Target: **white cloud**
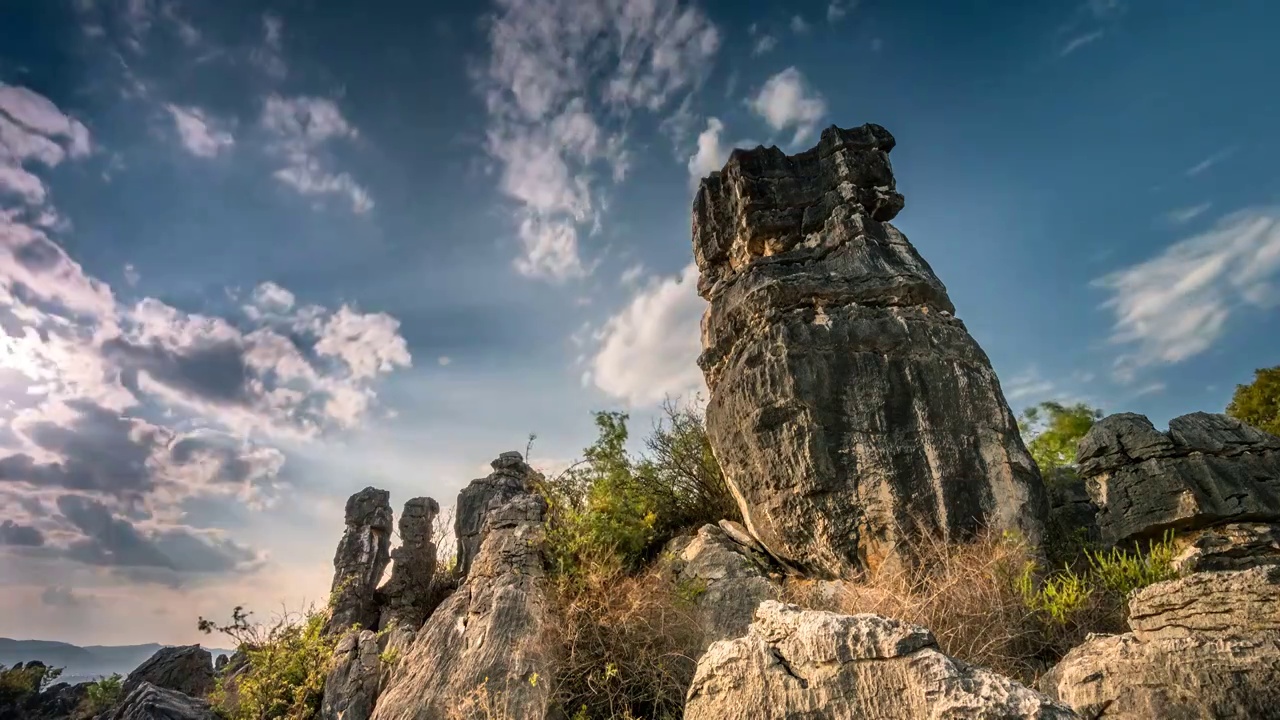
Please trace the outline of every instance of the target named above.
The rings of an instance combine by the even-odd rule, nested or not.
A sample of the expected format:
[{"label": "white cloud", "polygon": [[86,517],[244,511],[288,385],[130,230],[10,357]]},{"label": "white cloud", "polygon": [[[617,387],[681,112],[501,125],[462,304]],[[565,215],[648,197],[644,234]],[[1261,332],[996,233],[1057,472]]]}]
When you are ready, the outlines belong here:
[{"label": "white cloud", "polygon": [[731,149],[722,142],[721,134],[724,129],[723,123],[718,119],[713,117],[708,119],[706,129],[698,136],[696,152],[689,159],[687,165],[689,173],[691,186],[696,187],[701,180],[712,172],[721,170],[726,162]]},{"label": "white cloud", "polygon": [[141,281],[141,275],[134,265],[130,263],[125,265],[123,269],[123,275],[127,284],[131,287],[135,287]]},{"label": "white cloud", "polygon": [[590,380],[603,392],[637,406],[655,406],[668,396],[686,396],[705,390],[704,380],[696,361],[701,351],[700,323],[705,303],[696,293],[698,274],[696,266],[690,264],[678,276],[660,279],[655,278],[632,298],[629,304],[606,322],[597,336],[601,343],[590,363]]},{"label": "white cloud", "polygon": [[756,38],[752,48],[752,55],[757,56],[765,54],[773,50],[777,44],[777,39],[771,35],[763,34]]},{"label": "white cloud", "polygon": [[629,267],[620,275],[619,282],[625,286],[630,286],[637,282],[643,274],[645,266],[641,263],[637,263]]},{"label": "white cloud", "polygon": [[181,142],[188,152],[199,157],[210,158],[217,156],[220,152],[234,144],[234,138],[228,131],[216,129],[212,120],[201,110],[195,107],[181,107],[171,104],[166,104],[166,108],[172,117]]},{"label": "white cloud", "polygon": [[1237,148],[1233,146],[1218,151],[1192,166],[1185,171],[1186,177],[1194,177],[1201,174],[1230,157],[1236,152]]},{"label": "white cloud", "polygon": [[810,29],[809,24],[805,21],[803,17],[799,15],[796,15],[791,18],[790,27],[793,32],[797,34],[802,34],[807,33]]},{"label": "white cloud", "polygon": [[250,60],[265,73],[270,77],[276,80],[283,80],[288,74],[288,67],[283,58],[283,21],[278,15],[268,12],[261,17],[263,38],[261,45],[253,50],[250,55]]},{"label": "white cloud", "polygon": [[91,150],[90,132],[83,124],[65,114],[48,99],[26,88],[0,83],[0,195],[14,195],[27,209],[39,212],[48,199],[48,190],[44,182],[26,166],[32,165],[57,166],[67,158],[77,159],[87,156]]},{"label": "white cloud", "polygon": [[778,131],[794,128],[796,132],[790,144],[799,145],[810,137],[827,110],[826,102],[820,94],[808,86],[802,74],[793,65],[768,79],[756,95],[748,101],[749,107],[766,121],[771,128]]},{"label": "white cloud", "polygon": [[1112,293],[1104,305],[1116,314],[1111,342],[1134,348],[1116,361],[1116,376],[1123,381],[1132,381],[1138,369],[1147,366],[1178,363],[1209,349],[1224,333],[1230,315],[1244,308],[1271,308],[1280,300],[1275,282],[1280,274],[1280,210],[1255,208],[1225,216],[1210,230],[1175,243],[1155,257],[1095,280],[1094,284]]},{"label": "white cloud", "polygon": [[442,367],[446,367],[452,363],[452,359],[448,356],[439,356],[437,359],[437,363]]},{"label": "white cloud", "polygon": [[641,110],[660,112],[671,99],[699,85],[719,44],[718,32],[702,13],[675,0],[627,2],[620,0],[498,0],[499,10],[487,29],[491,55],[482,76],[476,78],[490,114],[485,149],[499,166],[499,187],[515,204],[514,220],[521,251],[513,265],[523,275],[558,282],[587,275],[593,266],[582,259],[581,232],[599,227],[605,180],[617,183],[625,177],[630,163],[624,133],[608,129]]},{"label": "white cloud", "polygon": [[336,104],[331,99],[302,96],[287,98],[272,94],[266,99],[260,123],[273,137],[272,150],[287,164],[273,173],[275,177],[301,194],[309,196],[338,195],[348,200],[354,213],[363,214],[374,208],[374,201],[369,192],[348,173],[334,171],[324,153],[328,143],[337,140],[355,140],[359,132],[350,124]]},{"label": "white cloud", "polygon": [[836,23],[840,21],[845,17],[857,6],[857,0],[847,0],[842,2],[841,0],[833,0],[828,4],[827,11],[827,20],[831,23]]},{"label": "white cloud", "polygon": [[1169,222],[1176,225],[1180,225],[1188,223],[1201,215],[1210,209],[1212,205],[1210,201],[1193,206],[1190,206],[1173,210],[1167,213],[1166,217]]},{"label": "white cloud", "polygon": [[1105,30],[1096,30],[1084,33],[1071,37],[1062,47],[1059,52],[1060,56],[1064,57],[1073,53],[1081,48],[1102,38],[1105,34]]}]

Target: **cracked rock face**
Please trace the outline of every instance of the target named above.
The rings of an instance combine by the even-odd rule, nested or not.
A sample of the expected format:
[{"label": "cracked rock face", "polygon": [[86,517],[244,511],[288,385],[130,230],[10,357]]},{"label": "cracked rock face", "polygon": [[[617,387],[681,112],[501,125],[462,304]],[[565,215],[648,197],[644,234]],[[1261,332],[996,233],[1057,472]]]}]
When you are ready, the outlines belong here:
[{"label": "cracked rock face", "polygon": [[769,559],[754,546],[755,542],[736,523],[722,521],[726,527],[707,524],[700,528],[696,536],[674,539],[668,547],[677,580],[689,591],[699,611],[708,642],[739,637],[746,633],[758,605],[765,600],[777,600],[781,595],[781,586],[769,578]]},{"label": "cracked rock face", "polygon": [[[527,490],[494,494],[482,512],[474,513],[481,526],[468,572],[460,587],[433,612],[396,664],[379,698],[373,717],[377,720],[440,720],[446,718],[503,717],[539,720],[546,717],[552,677],[551,661],[539,645],[547,610],[545,500]],[[498,714],[487,716],[467,703],[467,698],[486,691]],[[476,487],[475,483],[459,496],[459,504]],[[528,478],[519,474],[513,478],[523,483]]]},{"label": "cracked rock face", "polygon": [[1133,720],[1153,718],[1276,718],[1280,703],[1280,567],[1266,566],[1239,571],[1203,572],[1149,586],[1134,593],[1129,600],[1130,633],[1114,636],[1094,636],[1071,651],[1040,680],[1040,688],[1050,696],[1074,708],[1082,717]]},{"label": "cracked rock face", "polygon": [[1280,521],[1280,439],[1223,414],[1195,413],[1171,419],[1168,432],[1158,432],[1146,417],[1129,413],[1108,416],[1094,425],[1078,446],[1077,461],[1089,493],[1099,510],[1097,520],[1104,541],[1115,543],[1158,537],[1166,530],[1195,530],[1236,520]]},{"label": "cracked rock face", "polygon": [[486,514],[491,503],[495,501],[500,504],[527,491],[527,485],[535,473],[525,462],[519,452],[509,451],[503,453],[489,464],[494,470],[489,476],[473,481],[459,494],[455,519],[455,527],[458,544],[457,572],[462,578],[466,576],[479,550]]},{"label": "cracked rock face", "polygon": [[437,549],[432,539],[434,521],[439,513],[439,505],[433,498],[419,497],[406,502],[399,521],[400,546],[391,551],[392,569],[391,577],[381,590],[385,603],[382,610],[381,623],[384,627],[393,623],[399,628],[416,631],[433,609],[431,586],[435,574],[437,559]]},{"label": "cracked rock face", "polygon": [[1183,574],[1195,572],[1237,570],[1266,565],[1280,565],[1280,525],[1261,523],[1232,523],[1210,528],[1195,534],[1173,563],[1176,569]]},{"label": "cracked rock face", "polygon": [[198,645],[164,647],[131,672],[122,684],[122,695],[127,695],[145,682],[157,687],[193,696],[206,696],[214,687],[216,680],[211,653]]},{"label": "cracked rock face", "polygon": [[328,626],[331,631],[342,631],[357,623],[363,628],[377,628],[379,613],[376,590],[390,558],[389,547],[393,517],[388,491],[367,487],[348,499],[345,510],[345,529],[334,557],[335,573],[332,588],[333,612]]},{"label": "cracked rock face", "polygon": [[687,697],[685,720],[797,720],[801,718],[828,720],[966,718],[1063,720],[1076,717],[1069,709],[1003,676],[952,659],[941,653],[928,629],[870,614],[850,616],[801,609],[773,601],[762,602],[746,637],[714,643],[700,661]]},{"label": "cracked rock face", "polygon": [[158,687],[147,682],[143,682],[124,695],[122,700],[115,708],[99,717],[103,720],[219,720],[219,716],[212,710],[207,702],[189,696],[174,690]]},{"label": "cracked rock face", "polygon": [[378,640],[374,632],[367,630],[345,634],[335,648],[333,665],[326,678],[320,720],[369,720],[378,694],[381,664]]},{"label": "cracked rock face", "polygon": [[724,169],[703,180],[694,204],[693,245],[700,276],[699,293],[711,303],[703,318],[701,366],[711,392],[706,415],[709,436],[752,534],[777,558],[815,574],[845,575],[897,556],[914,532],[929,532],[949,541],[965,539],[982,527],[1020,532],[1030,543],[1039,544],[1047,505],[1040,477],[1025,447],[988,359],[958,318],[941,282],[904,236],[888,222],[903,206],[887,159],[895,139],[878,125],[825,130],[818,147],[791,157],[774,148],[734,152]]}]

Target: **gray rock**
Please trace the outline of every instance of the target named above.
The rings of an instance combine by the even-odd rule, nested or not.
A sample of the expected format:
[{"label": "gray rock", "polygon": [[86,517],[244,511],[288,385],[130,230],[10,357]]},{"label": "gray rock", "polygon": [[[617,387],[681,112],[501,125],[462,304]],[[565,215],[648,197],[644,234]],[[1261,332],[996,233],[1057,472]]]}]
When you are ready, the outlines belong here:
[{"label": "gray rock", "polygon": [[345,634],[335,649],[333,666],[326,678],[320,720],[368,720],[372,714],[379,690],[381,663],[377,636],[370,629]]},{"label": "gray rock", "polygon": [[1155,584],[1134,592],[1129,601],[1129,622],[1133,632],[1115,636],[1093,636],[1070,652],[1039,681],[1043,692],[1075,709],[1082,717],[1133,720],[1154,718],[1280,718],[1280,567],[1270,566],[1237,571],[1200,573]]},{"label": "gray rock", "polygon": [[1239,570],[1259,566],[1280,564],[1280,525],[1260,523],[1232,523],[1190,534],[1187,545],[1173,562],[1176,569],[1183,574],[1208,571]]},{"label": "gray rock", "polygon": [[345,530],[337,549],[334,560],[335,573],[331,590],[332,613],[328,626],[330,632],[344,632],[356,623],[363,628],[378,627],[379,611],[376,590],[390,559],[389,548],[393,517],[388,491],[367,487],[348,499],[345,511]]},{"label": "gray rock", "polygon": [[455,525],[457,540],[457,572],[460,577],[466,576],[478,551],[485,522],[485,514],[492,503],[502,504],[514,497],[527,491],[529,482],[534,476],[534,472],[524,461],[520,453],[515,451],[507,451],[490,463],[494,471],[485,478],[473,480],[459,495],[456,508]]},{"label": "gray rock", "polygon": [[222,672],[229,662],[229,657],[225,654],[219,654],[216,658],[214,664],[215,673]]},{"label": "gray rock", "polygon": [[1227,416],[1196,413],[1172,419],[1168,433],[1159,433],[1145,416],[1127,413],[1107,417],[1095,424],[1078,445],[1077,458],[1080,472],[1098,511],[1097,521],[1105,543],[1124,543],[1159,536],[1167,530],[1189,531],[1233,521],[1280,521],[1280,440]]},{"label": "gray rock", "polygon": [[146,682],[140,684],[124,695],[124,700],[107,714],[100,716],[100,720],[220,720],[207,702],[170,689],[162,688]]},{"label": "gray rock", "polygon": [[433,609],[431,585],[435,575],[437,549],[432,539],[433,525],[440,508],[434,499],[427,497],[410,499],[405,505],[399,521],[399,533],[401,544],[391,552],[392,564],[391,577],[381,590],[385,602],[380,620],[382,628],[392,624],[416,632]]},{"label": "gray rock", "polygon": [[1076,717],[1070,710],[1009,679],[942,655],[928,629],[870,614],[850,616],[802,609],[768,600],[761,605],[746,637],[714,643],[700,661],[687,697],[685,720],[825,720],[983,718],[1006,720],[1030,718],[1063,720]]},{"label": "gray rock", "polygon": [[197,645],[162,648],[127,675],[122,685],[122,694],[127,695],[142,684],[147,683],[160,688],[198,697],[206,695],[213,689],[216,680],[211,653]]},{"label": "gray rock", "polygon": [[903,207],[887,158],[895,140],[882,126],[866,125],[849,130],[828,127],[815,149],[789,157],[776,148],[734,151],[725,168],[702,181],[693,209],[693,245],[700,276],[698,292],[711,303],[703,319],[701,366],[710,390],[706,427],[717,457],[738,499],[748,531],[777,558],[815,574],[850,575],[863,567],[898,558],[917,531],[960,541],[985,528],[1019,531],[1033,546],[1039,543],[1047,507],[1040,476],[1026,450],[988,358],[957,317],[943,285],[905,237],[888,222]]},{"label": "gray rock", "polygon": [[1058,566],[1078,557],[1081,549],[1099,541],[1102,535],[1096,521],[1098,509],[1088,494],[1084,481],[1067,468],[1055,468],[1051,475],[1045,474],[1049,501],[1049,512],[1046,524],[1045,551],[1054,565]]},{"label": "gray rock", "polygon": [[456,717],[487,717],[479,712],[467,709],[468,698],[485,691],[497,708],[492,716],[540,720],[547,715],[554,670],[540,643],[547,612],[545,501],[534,493],[514,491],[494,494],[485,511],[477,514],[484,520],[476,551],[464,582],[433,612],[391,672],[374,711],[374,720],[439,720]]},{"label": "gray rock", "polygon": [[721,527],[707,524],[703,526],[693,538],[682,539],[669,544],[667,550],[677,581],[693,599],[699,611],[708,642],[739,637],[745,634],[752,621],[756,609],[763,600],[778,600],[781,596],[781,586],[769,579],[769,567],[767,557],[740,544]]}]

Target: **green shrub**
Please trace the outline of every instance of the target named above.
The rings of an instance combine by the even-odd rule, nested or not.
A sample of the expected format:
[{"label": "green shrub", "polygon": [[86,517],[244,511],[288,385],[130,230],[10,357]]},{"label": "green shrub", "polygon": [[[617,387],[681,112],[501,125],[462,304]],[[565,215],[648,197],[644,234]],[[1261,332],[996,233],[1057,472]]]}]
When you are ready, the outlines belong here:
[{"label": "green shrub", "polygon": [[8,705],[18,704],[52,684],[62,673],[62,668],[47,667],[38,663],[6,668],[0,667],[0,707]]},{"label": "green shrub", "polygon": [[307,720],[317,717],[321,706],[325,679],[331,666],[334,648],[343,633],[325,633],[329,611],[310,608],[300,613],[285,613],[268,624],[251,622],[241,606],[233,610],[232,623],[220,626],[201,617],[198,628],[207,633],[216,630],[234,639],[238,649],[246,654],[248,663],[242,671],[220,678],[211,698],[219,713],[230,720]]},{"label": "green shrub", "polygon": [[1118,598],[1124,599],[1132,592],[1155,583],[1174,578],[1177,574],[1173,566],[1173,561],[1178,552],[1172,531],[1167,531],[1161,541],[1150,541],[1146,551],[1123,551],[1115,547],[1105,553],[1086,552],[1090,567],[1090,576],[1095,584]]},{"label": "green shrub", "polygon": [[123,675],[116,673],[108,677],[104,677],[89,685],[87,689],[86,700],[87,709],[93,714],[99,713],[115,705],[120,699],[122,689]]},{"label": "green shrub", "polygon": [[645,442],[645,453],[635,458],[626,449],[629,437],[627,413],[603,412],[594,415],[599,436],[593,445],[585,449],[583,460],[553,479],[543,481],[539,488],[550,506],[549,547],[555,568],[564,575],[583,571],[588,564],[615,565],[634,572],[654,556],[662,544],[679,533],[719,519],[739,519],[739,511],[712,452],[705,430],[703,416],[691,407],[682,408],[669,400],[664,406],[665,413]]}]

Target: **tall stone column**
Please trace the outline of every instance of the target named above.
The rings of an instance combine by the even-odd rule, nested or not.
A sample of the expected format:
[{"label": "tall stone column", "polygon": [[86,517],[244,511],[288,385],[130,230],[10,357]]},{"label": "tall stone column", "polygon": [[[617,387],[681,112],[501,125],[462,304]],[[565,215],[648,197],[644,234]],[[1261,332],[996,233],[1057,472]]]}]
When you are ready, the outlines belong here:
[{"label": "tall stone column", "polygon": [[355,623],[366,629],[377,628],[379,612],[376,589],[390,560],[389,549],[393,516],[387,491],[369,486],[348,498],[345,510],[345,529],[335,554],[334,562],[335,572],[331,592],[332,612],[328,627],[331,632],[343,632]]},{"label": "tall stone column", "polygon": [[879,125],[826,129],[816,148],[789,157],[776,147],[734,152],[723,170],[703,179],[693,207],[693,246],[700,277],[698,293],[711,303],[703,318],[701,366],[710,390],[707,424],[711,441],[751,532],[780,560],[817,574],[844,576],[906,556],[913,536],[926,532],[949,542],[971,537],[982,528],[1017,531],[1031,543],[1039,543],[1046,506],[1041,478],[1025,447],[988,358],[956,316],[943,284],[905,236],[889,223],[903,207],[887,157],[895,138]]}]

